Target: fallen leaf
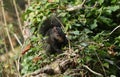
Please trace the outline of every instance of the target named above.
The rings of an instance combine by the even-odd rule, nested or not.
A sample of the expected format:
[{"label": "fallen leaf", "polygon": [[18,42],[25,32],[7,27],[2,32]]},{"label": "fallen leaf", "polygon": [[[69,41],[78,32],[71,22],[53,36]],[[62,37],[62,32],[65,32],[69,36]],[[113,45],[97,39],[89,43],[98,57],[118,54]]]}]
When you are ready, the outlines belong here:
[{"label": "fallen leaf", "polygon": [[31,44],[29,44],[23,49],[22,54],[23,55],[27,52],[29,52],[27,51],[31,48]]},{"label": "fallen leaf", "polygon": [[33,58],[33,62],[35,63],[42,58],[38,56],[37,56]]}]

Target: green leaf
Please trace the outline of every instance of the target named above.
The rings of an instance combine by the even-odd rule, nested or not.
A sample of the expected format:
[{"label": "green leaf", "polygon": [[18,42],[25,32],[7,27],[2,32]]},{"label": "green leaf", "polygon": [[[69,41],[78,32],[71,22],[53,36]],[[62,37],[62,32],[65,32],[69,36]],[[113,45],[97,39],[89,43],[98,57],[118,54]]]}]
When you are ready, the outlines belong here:
[{"label": "green leaf", "polygon": [[98,3],[100,3],[100,5],[105,1],[103,0],[98,0]]},{"label": "green leaf", "polygon": [[91,29],[95,29],[98,25],[97,24],[97,20],[95,19],[93,23],[93,24],[90,25]]},{"label": "green leaf", "polygon": [[91,57],[87,56],[85,57],[87,62],[91,61],[93,59]]},{"label": "green leaf", "polygon": [[111,0],[111,3],[114,3],[118,0]]},{"label": "green leaf", "polygon": [[61,13],[57,16],[64,17],[65,17],[67,13]]},{"label": "green leaf", "polygon": [[70,76],[62,76],[65,77],[72,77]]},{"label": "green leaf", "polygon": [[109,68],[109,64],[108,63],[104,63],[103,66],[107,68]]},{"label": "green leaf", "polygon": [[27,10],[27,13],[29,13],[33,11],[34,10],[33,7],[29,7]]},{"label": "green leaf", "polygon": [[115,5],[113,6],[105,7],[106,9],[112,12],[116,11],[116,10],[120,9],[120,6],[119,5]]},{"label": "green leaf", "polygon": [[110,75],[110,77],[117,77],[114,75]]},{"label": "green leaf", "polygon": [[90,45],[88,46],[91,51],[95,51],[96,50],[96,46],[92,45]]},{"label": "green leaf", "polygon": [[88,46],[88,43],[83,42],[83,43],[80,44],[80,45],[85,47]]},{"label": "green leaf", "polygon": [[80,33],[79,31],[73,31],[69,33],[71,33],[77,35],[81,34]]},{"label": "green leaf", "polygon": [[108,18],[104,16],[101,16],[97,19],[102,23],[104,23],[108,25],[108,26],[112,26],[111,23],[112,23],[112,19]]},{"label": "green leaf", "polygon": [[88,29],[84,29],[84,31],[86,34],[91,33],[93,32]]},{"label": "green leaf", "polygon": [[80,24],[75,24],[75,26],[79,26],[78,27],[82,25]]}]

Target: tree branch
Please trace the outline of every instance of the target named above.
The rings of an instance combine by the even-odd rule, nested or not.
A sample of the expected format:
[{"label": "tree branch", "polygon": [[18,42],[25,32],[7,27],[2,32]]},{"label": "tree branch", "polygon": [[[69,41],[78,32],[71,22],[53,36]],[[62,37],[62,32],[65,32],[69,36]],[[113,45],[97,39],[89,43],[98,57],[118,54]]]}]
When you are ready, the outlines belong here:
[{"label": "tree branch", "polygon": [[120,25],[116,27],[110,32],[110,35],[114,33],[116,30],[120,28]]},{"label": "tree branch", "polygon": [[76,6],[71,7],[66,9],[68,11],[73,11],[77,9],[81,9],[83,6],[86,0],[85,0],[82,2],[83,3]]},{"label": "tree branch", "polygon": [[98,76],[103,77],[103,75],[94,71],[87,66],[86,65],[82,65],[83,67],[87,69],[92,73]]}]

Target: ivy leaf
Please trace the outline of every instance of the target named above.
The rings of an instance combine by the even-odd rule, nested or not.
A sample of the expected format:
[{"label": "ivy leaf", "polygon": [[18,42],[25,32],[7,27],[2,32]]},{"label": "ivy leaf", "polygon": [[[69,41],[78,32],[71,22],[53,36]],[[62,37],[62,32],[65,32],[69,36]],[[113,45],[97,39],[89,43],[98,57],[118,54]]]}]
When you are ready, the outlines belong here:
[{"label": "ivy leaf", "polygon": [[81,34],[78,32],[80,31],[73,31],[70,33],[77,35]]},{"label": "ivy leaf", "polygon": [[112,0],[111,3],[114,3],[118,0]]},{"label": "ivy leaf", "polygon": [[88,29],[84,29],[84,31],[86,34],[91,33],[93,32]]},{"label": "ivy leaf", "polygon": [[92,60],[92,58],[88,56],[86,56],[86,61],[88,62]]},{"label": "ivy leaf", "polygon": [[57,16],[64,17],[65,17],[67,13],[61,13]]},{"label": "ivy leaf", "polygon": [[70,76],[65,76],[67,75],[63,76],[64,77],[72,77]]},{"label": "ivy leaf", "polygon": [[27,10],[27,13],[29,13],[33,11],[34,11],[33,7],[29,7]]},{"label": "ivy leaf", "polygon": [[108,63],[104,63],[103,66],[107,68],[109,68],[109,64]]},{"label": "ivy leaf", "polygon": [[79,44],[84,47],[88,46],[88,43],[82,42],[84,43]]},{"label": "ivy leaf", "polygon": [[90,25],[91,29],[95,29],[98,25],[97,24],[97,20],[95,19],[93,23],[93,24]]},{"label": "ivy leaf", "polygon": [[113,12],[119,9],[120,7],[117,5],[113,6],[109,6],[107,9],[111,10]]},{"label": "ivy leaf", "polygon": [[99,19],[100,21],[108,25],[109,27],[111,25],[112,21],[111,19],[104,16],[100,16]]},{"label": "ivy leaf", "polygon": [[82,25],[80,24],[75,24],[75,26],[79,27],[80,26]]},{"label": "ivy leaf", "polygon": [[91,51],[95,51],[96,50],[96,46],[92,45],[90,45],[88,46]]},{"label": "ivy leaf", "polygon": [[103,0],[98,0],[98,3],[100,3],[100,5],[105,1]]},{"label": "ivy leaf", "polygon": [[107,11],[110,15],[113,11],[114,12],[119,9],[120,9],[120,7],[117,5],[113,6],[106,7],[103,9],[106,9],[106,13]]}]

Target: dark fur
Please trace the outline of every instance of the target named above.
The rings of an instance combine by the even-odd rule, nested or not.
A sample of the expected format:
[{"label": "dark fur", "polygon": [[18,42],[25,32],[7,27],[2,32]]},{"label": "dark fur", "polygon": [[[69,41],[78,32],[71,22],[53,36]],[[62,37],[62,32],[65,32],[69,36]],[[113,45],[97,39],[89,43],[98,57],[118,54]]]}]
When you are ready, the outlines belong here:
[{"label": "dark fur", "polygon": [[67,38],[66,37],[64,32],[62,31],[61,26],[61,22],[54,16],[53,16],[49,18],[44,21],[40,28],[40,34],[42,34],[44,36],[48,36],[48,38],[46,40],[48,44],[47,47],[47,52],[52,53],[57,53],[55,52],[60,53],[62,52],[61,48],[65,46],[68,42]]},{"label": "dark fur", "polygon": [[44,21],[40,28],[40,33],[44,36],[45,36],[47,32],[55,26],[56,27],[60,27],[61,29],[61,23],[57,20],[59,19],[54,16],[52,16],[50,17],[45,20]]}]

